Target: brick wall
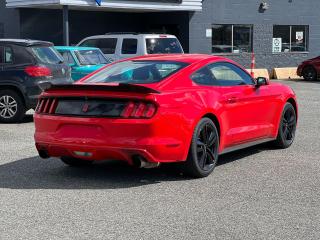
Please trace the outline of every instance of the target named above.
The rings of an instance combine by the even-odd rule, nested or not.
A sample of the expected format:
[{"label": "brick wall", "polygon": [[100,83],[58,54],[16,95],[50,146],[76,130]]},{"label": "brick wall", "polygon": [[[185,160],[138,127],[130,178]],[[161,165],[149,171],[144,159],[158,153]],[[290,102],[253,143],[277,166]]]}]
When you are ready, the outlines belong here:
[{"label": "brick wall", "polygon": [[[277,0],[268,0],[269,5],[269,9],[264,12],[259,11],[259,6],[262,0],[205,0],[203,2],[203,12],[198,12],[190,13],[190,18],[189,33],[190,37],[189,42],[189,48],[190,52],[194,53],[198,52],[211,54],[211,38],[206,38],[206,28],[211,28],[212,24],[253,24],[253,45],[256,56],[256,68],[267,68],[270,70],[275,67],[297,66],[303,60],[320,55],[320,0],[293,1],[285,0],[281,1]],[[309,25],[309,53],[288,53],[272,54],[273,24],[284,25]],[[248,68],[250,64],[251,54],[233,54],[225,56],[238,62]]]}]

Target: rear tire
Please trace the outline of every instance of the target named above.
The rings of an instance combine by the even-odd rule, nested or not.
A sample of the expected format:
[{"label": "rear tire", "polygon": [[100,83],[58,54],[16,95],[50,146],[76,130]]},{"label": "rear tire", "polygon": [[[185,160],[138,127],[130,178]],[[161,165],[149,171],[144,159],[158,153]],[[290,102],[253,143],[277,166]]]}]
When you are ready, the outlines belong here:
[{"label": "rear tire", "polygon": [[291,146],[293,142],[295,137],[296,127],[297,121],[296,112],[292,104],[288,102],[287,102],[284,107],[279,125],[278,133],[277,138],[274,143],[276,147],[284,149],[289,147]]},{"label": "rear tire", "polygon": [[93,161],[89,160],[85,160],[71,157],[61,157],[61,161],[65,163],[67,165],[73,167],[79,167],[88,166],[92,165]]},{"label": "rear tire", "polygon": [[317,73],[315,69],[311,66],[308,66],[304,68],[303,73],[303,77],[304,79],[309,81],[316,80],[317,78]]},{"label": "rear tire", "polygon": [[22,121],[24,117],[26,112],[26,108],[22,98],[16,91],[8,89],[9,90],[1,90],[0,93],[0,122],[9,123],[21,122]]},{"label": "rear tire", "polygon": [[183,168],[184,172],[188,175],[198,178],[206,177],[211,174],[215,167],[217,163],[218,159],[219,139],[219,135],[216,127],[212,120],[208,118],[204,118],[199,121],[196,127],[193,134],[189,152],[187,161],[184,163]]}]

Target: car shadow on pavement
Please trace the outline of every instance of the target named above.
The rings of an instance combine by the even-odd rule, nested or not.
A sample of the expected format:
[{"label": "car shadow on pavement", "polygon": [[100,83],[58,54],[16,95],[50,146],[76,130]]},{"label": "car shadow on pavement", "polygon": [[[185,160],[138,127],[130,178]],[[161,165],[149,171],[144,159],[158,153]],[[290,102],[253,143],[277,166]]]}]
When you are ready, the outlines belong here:
[{"label": "car shadow on pavement", "polygon": [[33,122],[33,114],[26,114],[22,121],[22,123],[26,123]]},{"label": "car shadow on pavement", "polygon": [[[112,189],[136,187],[168,181],[182,181],[193,180],[192,178],[185,176],[177,169],[175,165],[168,164],[156,169],[138,169],[130,166],[123,162],[117,161],[107,161],[96,163],[91,166],[84,168],[75,168],[64,165],[60,160],[51,158],[44,160],[36,156],[0,165],[0,188],[19,189]],[[220,157],[218,166],[243,159],[247,156],[263,151],[264,147],[251,148],[223,155]],[[214,170],[219,172],[219,169]]]}]

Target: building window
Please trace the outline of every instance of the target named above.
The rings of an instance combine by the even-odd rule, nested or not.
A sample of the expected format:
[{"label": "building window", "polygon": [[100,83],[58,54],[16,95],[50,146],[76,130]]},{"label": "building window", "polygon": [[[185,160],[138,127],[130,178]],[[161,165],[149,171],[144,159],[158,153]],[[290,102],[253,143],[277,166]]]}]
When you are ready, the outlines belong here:
[{"label": "building window", "polygon": [[274,25],[273,28],[273,42],[272,47],[274,53],[281,52],[307,52],[308,50],[309,34],[309,26],[301,25]]},{"label": "building window", "polygon": [[228,25],[222,24],[224,25],[213,25],[212,30],[212,53],[218,54],[231,53],[240,53],[244,52],[248,53],[252,52],[253,25]]},{"label": "building window", "polygon": [[4,38],[4,24],[2,23],[0,23],[0,38]]}]

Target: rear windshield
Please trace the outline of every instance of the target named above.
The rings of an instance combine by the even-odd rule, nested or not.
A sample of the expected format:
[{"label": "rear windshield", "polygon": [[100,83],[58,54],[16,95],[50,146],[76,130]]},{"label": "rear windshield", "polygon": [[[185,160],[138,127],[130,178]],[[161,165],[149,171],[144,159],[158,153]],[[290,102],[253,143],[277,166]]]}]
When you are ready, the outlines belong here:
[{"label": "rear windshield", "polygon": [[138,83],[145,84],[158,82],[171,75],[177,72],[181,69],[188,65],[182,62],[162,61],[124,61],[112,65],[100,71],[96,74],[88,78],[85,82],[96,83],[106,83],[110,82],[127,83]]},{"label": "rear windshield", "polygon": [[91,65],[106,64],[111,62],[107,60],[100,50],[78,50],[80,51],[75,51],[75,53],[81,65]]},{"label": "rear windshield", "polygon": [[53,64],[57,64],[63,62],[63,59],[59,53],[52,47],[38,46],[34,46],[36,47],[31,47],[31,49],[34,54],[38,60],[42,63]]},{"label": "rear windshield", "polygon": [[148,54],[153,54],[172,53],[183,53],[182,47],[181,46],[179,42],[176,38],[149,38],[151,39],[146,39],[146,43],[147,51]]}]

